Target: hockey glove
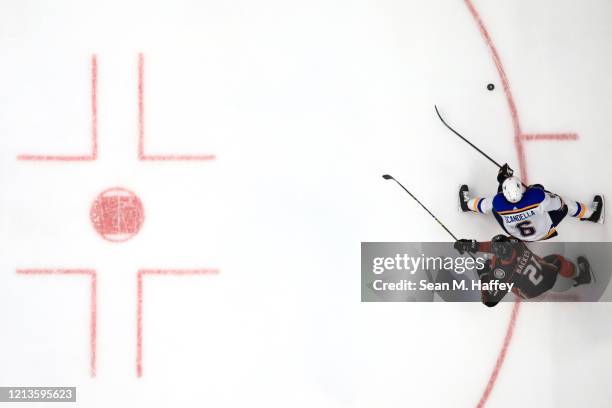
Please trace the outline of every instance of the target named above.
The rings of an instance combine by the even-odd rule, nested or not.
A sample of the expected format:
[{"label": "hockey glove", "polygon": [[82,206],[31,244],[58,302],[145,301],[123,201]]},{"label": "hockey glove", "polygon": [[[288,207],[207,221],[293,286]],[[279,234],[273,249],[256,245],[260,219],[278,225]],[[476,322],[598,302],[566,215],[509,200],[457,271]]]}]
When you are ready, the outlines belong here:
[{"label": "hockey glove", "polygon": [[461,240],[457,240],[454,244],[454,249],[456,249],[462,256],[465,252],[476,253],[478,250],[478,243],[476,240],[460,239]]},{"label": "hockey glove", "polygon": [[497,177],[497,180],[500,184],[504,182],[505,180],[513,175],[513,171],[509,166],[507,163],[500,167]]}]

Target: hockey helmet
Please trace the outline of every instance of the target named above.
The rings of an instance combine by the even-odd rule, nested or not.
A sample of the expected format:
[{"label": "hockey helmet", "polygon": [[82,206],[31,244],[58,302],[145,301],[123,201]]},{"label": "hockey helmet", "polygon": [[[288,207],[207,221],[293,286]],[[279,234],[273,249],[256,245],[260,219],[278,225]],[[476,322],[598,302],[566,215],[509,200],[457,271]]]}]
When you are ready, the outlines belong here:
[{"label": "hockey helmet", "polygon": [[493,237],[491,241],[491,252],[498,258],[504,260],[512,258],[512,244],[510,238],[502,234],[500,234]]},{"label": "hockey helmet", "polygon": [[516,203],[520,201],[523,195],[523,187],[521,181],[516,177],[512,176],[504,180],[502,184],[502,192],[507,201],[512,203]]}]

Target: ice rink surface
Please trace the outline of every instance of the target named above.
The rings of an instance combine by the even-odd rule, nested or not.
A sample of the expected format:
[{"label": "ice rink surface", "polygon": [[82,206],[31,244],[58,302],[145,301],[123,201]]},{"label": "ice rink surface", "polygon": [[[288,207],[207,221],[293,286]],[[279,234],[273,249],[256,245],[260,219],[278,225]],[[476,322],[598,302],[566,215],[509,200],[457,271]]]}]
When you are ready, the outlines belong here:
[{"label": "ice rink surface", "polygon": [[[496,169],[440,125],[433,108],[436,103],[448,121],[493,157],[522,171],[522,177],[565,196],[588,202],[596,192],[612,197],[609,168],[612,53],[612,5],[606,1],[347,1],[236,0],[191,2],[4,2],[0,7],[0,186],[0,385],[77,385],[78,406],[217,407],[609,407],[611,399],[612,305],[603,303],[504,303],[491,310],[480,304],[416,303],[360,303],[360,241],[447,241],[446,233],[402,192],[379,177],[388,171],[415,192],[458,236],[486,240],[499,231],[494,219],[458,211],[457,187],[465,182],[478,194],[494,194]],[[111,187],[124,187],[138,195],[145,211],[141,229],[127,242],[110,242],[94,230],[89,210],[97,195]],[[609,227],[567,220],[555,241],[609,241]],[[146,274],[138,271],[195,271],[214,269],[217,274]],[[23,269],[54,272],[28,274]]]}]

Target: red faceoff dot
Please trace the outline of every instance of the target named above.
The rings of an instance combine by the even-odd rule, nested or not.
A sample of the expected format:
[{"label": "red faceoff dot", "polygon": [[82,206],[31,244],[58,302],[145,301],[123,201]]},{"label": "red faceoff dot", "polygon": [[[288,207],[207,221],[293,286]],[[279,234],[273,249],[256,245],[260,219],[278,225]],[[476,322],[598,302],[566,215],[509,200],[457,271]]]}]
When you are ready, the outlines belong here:
[{"label": "red faceoff dot", "polygon": [[144,212],[142,203],[138,197],[132,192],[126,189],[119,187],[114,187],[106,190],[99,194],[92,204],[90,212],[91,221],[95,229],[103,239],[113,242],[123,242],[128,240],[138,233],[144,220]]}]

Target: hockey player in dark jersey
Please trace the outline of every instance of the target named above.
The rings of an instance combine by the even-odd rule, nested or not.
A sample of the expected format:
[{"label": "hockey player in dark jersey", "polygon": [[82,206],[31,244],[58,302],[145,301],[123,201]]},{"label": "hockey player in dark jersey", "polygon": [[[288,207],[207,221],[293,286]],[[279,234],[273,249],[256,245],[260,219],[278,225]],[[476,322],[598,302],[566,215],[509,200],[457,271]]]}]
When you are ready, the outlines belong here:
[{"label": "hockey player in dark jersey", "polygon": [[474,240],[461,239],[455,242],[454,247],[460,254],[481,252],[494,254],[492,258],[478,273],[480,282],[493,289],[481,289],[481,296],[482,302],[489,307],[495,306],[510,290],[499,290],[499,283],[512,284],[512,292],[524,299],[534,298],[541,295],[553,287],[559,275],[565,278],[574,279],[574,286],[591,283],[592,277],[589,262],[582,256],[577,258],[577,266],[562,256],[556,254],[540,257],[536,255],[522,242],[514,238],[503,235],[497,235],[489,242],[480,243]]},{"label": "hockey player in dark jersey", "polygon": [[470,211],[485,214],[492,213],[505,232],[523,241],[537,241],[549,239],[557,235],[556,227],[567,215],[585,221],[603,223],[605,206],[603,196],[596,195],[592,203],[588,205],[577,201],[564,199],[544,189],[542,185],[536,184],[525,187],[518,178],[514,177],[512,169],[506,164],[500,168],[497,178],[499,186],[497,195],[491,198],[471,197],[467,185],[462,185],[459,192],[459,199],[461,208],[465,213]]}]

